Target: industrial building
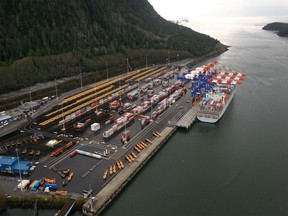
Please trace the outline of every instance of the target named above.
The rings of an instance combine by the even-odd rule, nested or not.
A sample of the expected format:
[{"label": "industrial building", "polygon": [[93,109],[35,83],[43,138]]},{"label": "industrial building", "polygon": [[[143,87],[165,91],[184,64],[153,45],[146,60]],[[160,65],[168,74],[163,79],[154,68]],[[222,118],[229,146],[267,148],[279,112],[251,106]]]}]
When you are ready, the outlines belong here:
[{"label": "industrial building", "polygon": [[14,119],[9,115],[1,115],[0,118],[0,125],[3,125],[7,123],[12,121]]},{"label": "industrial building", "polygon": [[28,101],[30,102],[26,102],[21,105],[22,110],[27,111],[35,110],[39,108],[39,106],[40,106],[38,102],[34,101]]},{"label": "industrial building", "polygon": [[[32,163],[31,162],[23,161],[19,160],[19,158],[17,157],[4,156],[0,156],[0,172],[4,173],[17,174],[18,174],[20,169],[21,174],[29,174],[30,169],[32,165]],[[17,162],[19,161],[19,163]]]}]

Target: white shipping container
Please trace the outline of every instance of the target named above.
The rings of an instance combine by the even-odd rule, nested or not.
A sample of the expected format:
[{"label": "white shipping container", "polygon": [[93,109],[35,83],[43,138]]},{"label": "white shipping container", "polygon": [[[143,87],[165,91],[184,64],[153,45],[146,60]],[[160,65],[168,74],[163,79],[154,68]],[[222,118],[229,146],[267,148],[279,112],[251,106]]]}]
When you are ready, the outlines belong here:
[{"label": "white shipping container", "polygon": [[21,189],[22,190],[26,188],[30,182],[30,180],[23,180],[18,184],[17,188],[18,186],[18,189]]},{"label": "white shipping container", "polygon": [[94,123],[92,124],[91,125],[91,131],[94,131],[95,132],[99,130],[100,128],[100,124],[98,123]]}]

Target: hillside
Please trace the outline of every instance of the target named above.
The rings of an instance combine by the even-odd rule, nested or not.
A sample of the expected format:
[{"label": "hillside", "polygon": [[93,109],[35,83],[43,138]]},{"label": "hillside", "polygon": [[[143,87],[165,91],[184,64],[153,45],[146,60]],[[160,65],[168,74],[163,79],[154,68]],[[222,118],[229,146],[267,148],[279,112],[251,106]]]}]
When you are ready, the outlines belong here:
[{"label": "hillside", "polygon": [[288,37],[288,23],[273,22],[275,23],[271,23],[266,25],[261,29],[265,30],[276,31],[278,36],[283,37]]},{"label": "hillside", "polygon": [[[55,0],[40,0],[36,1],[26,0],[1,0],[0,5],[0,75],[6,77],[5,82],[0,79],[0,93],[7,92],[32,85],[38,82],[43,82],[79,74],[80,71],[88,72],[103,71],[107,62],[112,74],[118,70],[126,67],[126,58],[129,58],[129,62],[132,68],[143,66],[145,62],[145,55],[149,55],[149,64],[164,63],[168,53],[171,54],[171,60],[178,58],[201,56],[215,50],[220,43],[216,40],[187,28],[170,22],[160,17],[147,0],[71,0],[67,1]],[[100,80],[102,75],[98,72],[97,76]]]}]

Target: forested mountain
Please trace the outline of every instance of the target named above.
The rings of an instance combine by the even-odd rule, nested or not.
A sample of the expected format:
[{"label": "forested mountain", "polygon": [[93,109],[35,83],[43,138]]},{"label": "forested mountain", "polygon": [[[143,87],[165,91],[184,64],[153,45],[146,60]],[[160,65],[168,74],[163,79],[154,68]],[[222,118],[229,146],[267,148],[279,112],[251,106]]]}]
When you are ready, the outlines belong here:
[{"label": "forested mountain", "polygon": [[[159,16],[147,0],[70,0],[66,1],[60,0],[0,0],[0,75],[6,77],[6,82],[0,81],[0,93],[31,85],[37,83],[78,74],[80,70],[88,72],[104,69],[107,62],[115,67],[125,63],[125,59],[129,57],[131,64],[136,67],[144,63],[140,58],[152,52],[150,62],[156,63],[161,62],[169,49],[170,56],[178,54],[182,57],[200,56],[215,50],[218,41],[207,36],[196,32],[188,28],[167,21]],[[138,53],[132,50],[140,51]]]}]

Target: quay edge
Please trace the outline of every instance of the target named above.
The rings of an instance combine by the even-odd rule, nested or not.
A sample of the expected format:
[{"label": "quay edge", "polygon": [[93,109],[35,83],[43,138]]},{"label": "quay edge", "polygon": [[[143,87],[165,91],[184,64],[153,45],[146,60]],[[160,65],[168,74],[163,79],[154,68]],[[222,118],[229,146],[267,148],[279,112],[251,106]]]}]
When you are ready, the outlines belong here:
[{"label": "quay edge", "polygon": [[169,138],[173,135],[177,128],[176,126],[167,126],[161,133],[161,137],[154,139],[152,144],[151,144],[139,154],[135,161],[129,164],[110,181],[96,196],[91,198],[83,205],[82,210],[82,214],[89,216],[96,216],[100,214],[118,194],[126,185],[138,172],[148,161],[158,150]]}]

